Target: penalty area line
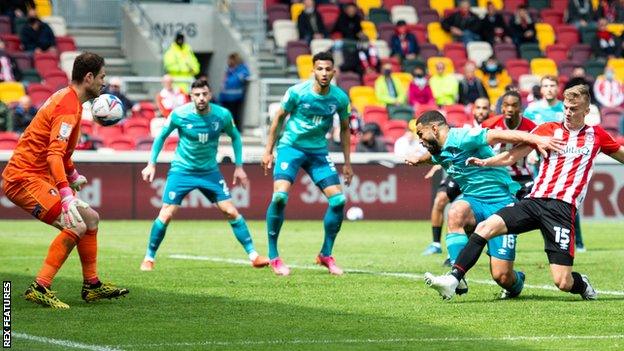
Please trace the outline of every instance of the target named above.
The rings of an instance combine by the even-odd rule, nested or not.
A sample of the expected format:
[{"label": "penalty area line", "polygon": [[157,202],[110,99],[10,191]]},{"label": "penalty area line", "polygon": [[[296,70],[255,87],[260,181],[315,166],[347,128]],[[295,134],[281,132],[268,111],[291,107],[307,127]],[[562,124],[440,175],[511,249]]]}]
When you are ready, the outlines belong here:
[{"label": "penalty area line", "polygon": [[[248,265],[250,264],[248,260],[203,256],[178,254],[169,255],[169,258],[185,260],[195,260],[216,262],[233,264],[238,265]],[[356,269],[343,269],[347,273],[355,273],[391,277],[403,278],[413,280],[419,280],[424,278],[424,274],[414,273],[388,272]],[[553,291],[559,291],[559,289],[553,286],[547,285],[540,285],[524,284],[525,288]],[[326,270],[326,268],[314,265],[305,265],[289,264],[288,266],[292,268],[310,270]],[[618,296],[624,296],[624,291],[595,290],[600,294]],[[470,279],[467,282],[488,285],[497,285],[493,280]]]},{"label": "penalty area line", "polygon": [[69,348],[85,350],[98,351],[124,351],[116,347],[108,346],[87,344],[68,340],[57,339],[45,337],[37,336],[19,332],[13,332],[12,336],[18,339],[22,339],[36,342],[44,344],[54,345],[61,346],[65,348]]}]

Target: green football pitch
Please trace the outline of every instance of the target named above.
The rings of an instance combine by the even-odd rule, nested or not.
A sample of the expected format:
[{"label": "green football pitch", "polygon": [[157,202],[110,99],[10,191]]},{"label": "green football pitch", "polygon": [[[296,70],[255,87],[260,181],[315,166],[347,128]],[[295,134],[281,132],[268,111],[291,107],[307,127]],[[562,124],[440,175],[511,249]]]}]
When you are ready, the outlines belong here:
[{"label": "green football pitch", "polygon": [[[292,269],[290,277],[277,277],[268,269],[252,269],[225,221],[173,221],[158,256],[154,272],[139,271],[151,223],[147,221],[106,221],[101,224],[99,235],[99,270],[101,278],[129,288],[131,293],[123,299],[86,304],[80,299],[81,273],[77,252],[72,253],[53,285],[60,299],[72,306],[69,310],[51,310],[27,302],[21,296],[39,268],[55,231],[34,221],[0,221],[0,272],[3,281],[12,281],[12,348],[19,350],[436,350],[624,350],[624,222],[583,222],[587,253],[578,253],[575,265],[578,271],[588,274],[600,295],[598,301],[583,301],[579,296],[556,291],[551,280],[541,237],[537,232],[524,234],[518,240],[517,267],[528,274],[525,289],[519,299],[498,300],[499,288],[491,283],[485,254],[469,275],[469,294],[445,302],[421,280],[424,272],[445,273],[442,255],[424,257],[419,255],[430,240],[429,222],[406,221],[400,222],[367,221],[344,223],[334,251],[338,264],[348,272],[344,276],[334,277],[313,264],[322,242],[322,221],[286,221],[280,239],[280,255]],[[261,254],[267,253],[263,221],[249,222],[257,248]]]}]

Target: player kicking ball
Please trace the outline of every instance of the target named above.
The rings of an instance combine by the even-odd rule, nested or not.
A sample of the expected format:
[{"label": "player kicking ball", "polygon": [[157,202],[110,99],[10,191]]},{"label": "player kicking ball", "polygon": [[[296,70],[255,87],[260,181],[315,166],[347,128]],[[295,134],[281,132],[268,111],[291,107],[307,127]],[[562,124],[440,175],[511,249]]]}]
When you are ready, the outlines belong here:
[{"label": "player kicking ball", "polygon": [[[324,218],[325,237],[320,253],[316,259],[317,264],[325,266],[331,274],[342,275],[343,271],[336,264],[332,254],[334,243],[343,221],[346,198],[342,192],[340,181],[335,165],[329,158],[326,135],[333,123],[333,116],[337,113],[340,119],[340,136],[344,157],[344,164],[342,170],[345,184],[349,184],[353,175],[350,160],[349,98],[339,87],[330,84],[335,72],[332,53],[322,52],[313,56],[313,72],[314,78],[289,88],[282,100],[281,105],[272,121],[265,151],[261,164],[266,175],[275,162],[273,173],[274,182],[272,198],[267,211],[267,224],[270,264],[276,275],[286,276],[290,274],[290,270],[279,256],[277,242],[284,219],[284,210],[288,200],[288,194],[300,168],[305,170],[328,199],[328,208]],[[277,141],[277,158],[275,161],[273,152]],[[283,126],[285,131],[278,139]],[[285,123],[285,117],[290,114],[289,118]]]},{"label": "player kicking ball", "polygon": [[[583,85],[576,85],[564,91],[564,120],[560,122],[548,122],[537,127],[531,134],[538,136],[554,137],[563,140],[564,144],[560,151],[551,151],[544,156],[540,164],[537,177],[530,193],[518,203],[501,209],[479,224],[453,266],[449,275],[435,276],[430,273],[425,273],[425,283],[434,289],[446,300],[454,296],[456,287],[467,272],[474,266],[487,242],[508,232],[521,233],[537,229],[541,231],[554,283],[560,290],[580,295],[583,299],[594,300],[598,295],[590,283],[588,277],[572,270],[574,258],[575,239],[574,224],[576,211],[584,198],[593,169],[594,159],[599,152],[603,152],[619,162],[624,164],[624,148],[599,126],[585,126],[584,119],[589,112],[590,96],[587,87]],[[521,145],[496,156],[487,158],[469,158],[467,164],[484,167],[509,166],[526,156],[533,148],[528,145]]]},{"label": "player kicking ball", "polygon": [[104,84],[105,71],[103,58],[93,53],[83,53],[75,59],[72,70],[72,80],[69,86],[58,91],[46,101],[22,135],[3,173],[3,191],[11,201],[41,221],[62,230],[51,243],[42,267],[35,280],[25,292],[26,300],[48,307],[60,309],[68,309],[69,305],[61,301],[50,288],[53,280],[71,252],[76,246],[81,261],[83,277],[82,297],[87,303],[105,298],[114,298],[128,294],[128,289],[120,288],[108,283],[101,283],[97,273],[97,238],[99,217],[97,212],[74,195],[87,183],[87,179],[78,173],[71,159],[75,147],[80,136],[80,123],[83,103],[99,96]]},{"label": "player kicking ball", "polygon": [[155,176],[157,159],[167,137],[177,128],[180,139],[168,175],[162,198],[163,204],[158,216],[152,226],[145,257],[140,267],[141,271],[153,271],[156,253],[165,235],[168,224],[178,210],[185,196],[194,189],[201,191],[223,214],[228,220],[235,236],[246,252],[253,267],[260,268],[269,265],[269,260],[256,252],[245,220],[233,204],[227,184],[220,171],[216,159],[220,136],[223,132],[231,138],[235,157],[234,185],[239,183],[246,188],[249,180],[243,168],[241,137],[228,110],[210,102],[212,96],[207,80],[197,80],[191,86],[191,102],[174,109],[168,118],[167,124],[153,143],[150,160],[142,172],[143,181],[152,182]]}]

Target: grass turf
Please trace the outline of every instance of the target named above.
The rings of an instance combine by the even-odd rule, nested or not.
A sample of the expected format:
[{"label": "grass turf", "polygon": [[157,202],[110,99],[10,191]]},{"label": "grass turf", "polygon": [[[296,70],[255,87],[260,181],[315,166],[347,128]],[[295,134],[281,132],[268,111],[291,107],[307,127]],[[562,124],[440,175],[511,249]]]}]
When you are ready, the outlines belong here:
[{"label": "grass turf", "polygon": [[[499,287],[477,282],[490,280],[486,255],[469,274],[470,294],[445,302],[418,277],[426,271],[443,274],[442,255],[424,257],[419,255],[430,240],[429,222],[395,222],[368,221],[344,223],[334,251],[337,263],[346,269],[359,270],[340,277],[332,277],[324,270],[310,269],[322,242],[322,221],[285,221],[280,240],[280,254],[287,264],[306,266],[292,269],[291,277],[277,277],[268,269],[256,270],[245,264],[217,260],[246,258],[225,221],[173,221],[157,257],[155,272],[141,272],[138,268],[143,256],[151,223],[146,221],[106,221],[101,224],[99,239],[99,269],[101,278],[128,287],[131,291],[127,298],[86,304],[80,298],[81,276],[77,253],[72,253],[53,285],[60,299],[72,306],[68,311],[50,310],[27,302],[21,296],[39,268],[55,231],[36,221],[1,221],[0,226],[0,275],[13,283],[13,348],[17,350],[56,350],[79,349],[102,350],[162,350],[245,349],[304,350],[319,349],[342,350],[399,350],[418,349],[439,350],[561,350],[624,350],[624,273],[624,240],[621,235],[622,223],[583,222],[587,253],[577,254],[576,270],[588,274],[597,289],[613,293],[600,295],[598,301],[582,301],[579,296],[540,288],[526,288],[520,298],[507,301],[498,300]],[[527,273],[527,284],[534,286],[552,286],[541,236],[534,231],[518,238],[517,267]],[[259,253],[267,253],[263,222],[249,222]],[[214,261],[173,258],[176,254],[207,257]],[[412,274],[404,276],[379,274],[383,272]]]}]

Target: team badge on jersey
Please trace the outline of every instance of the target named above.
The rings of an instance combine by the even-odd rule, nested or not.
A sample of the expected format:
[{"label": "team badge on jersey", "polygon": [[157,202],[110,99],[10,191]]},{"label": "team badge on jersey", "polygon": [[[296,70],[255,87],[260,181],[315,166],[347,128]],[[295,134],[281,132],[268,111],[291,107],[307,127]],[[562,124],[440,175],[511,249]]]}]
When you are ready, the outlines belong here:
[{"label": "team badge on jersey", "polygon": [[283,162],[280,164],[280,168],[283,170],[286,170],[287,169],[289,164],[287,163],[289,162]]},{"label": "team badge on jersey", "polygon": [[214,121],[213,123],[212,121],[212,127],[214,131],[218,131],[220,126],[220,123],[218,121]]},{"label": "team badge on jersey", "polygon": [[73,128],[72,128],[71,124],[66,123],[62,122],[59,130],[59,134],[57,137],[57,139],[64,141],[68,140],[71,134]]},{"label": "team badge on jersey", "polygon": [[176,192],[172,191],[170,191],[168,195],[170,200],[174,200],[176,196]]}]

